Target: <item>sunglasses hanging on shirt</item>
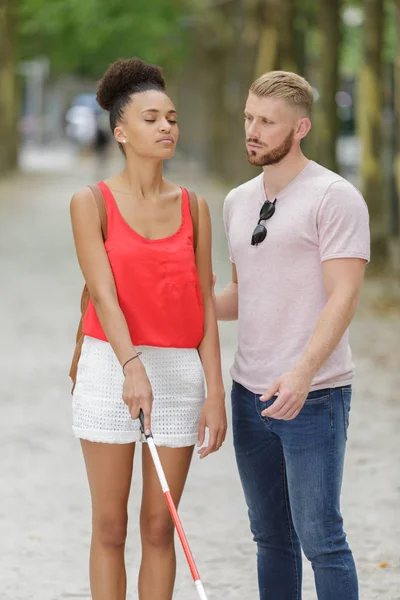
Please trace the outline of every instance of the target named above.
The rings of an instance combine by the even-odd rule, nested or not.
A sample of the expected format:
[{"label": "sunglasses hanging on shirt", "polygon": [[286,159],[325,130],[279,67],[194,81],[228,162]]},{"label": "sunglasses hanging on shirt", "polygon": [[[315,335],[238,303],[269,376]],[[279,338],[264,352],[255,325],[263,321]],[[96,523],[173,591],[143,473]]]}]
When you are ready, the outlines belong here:
[{"label": "sunglasses hanging on shirt", "polygon": [[253,232],[251,241],[251,245],[256,246],[265,240],[267,234],[267,230],[265,226],[260,222],[270,219],[274,215],[276,208],[275,209],[276,199],[272,202],[266,200],[262,207],[260,211],[259,220]]}]

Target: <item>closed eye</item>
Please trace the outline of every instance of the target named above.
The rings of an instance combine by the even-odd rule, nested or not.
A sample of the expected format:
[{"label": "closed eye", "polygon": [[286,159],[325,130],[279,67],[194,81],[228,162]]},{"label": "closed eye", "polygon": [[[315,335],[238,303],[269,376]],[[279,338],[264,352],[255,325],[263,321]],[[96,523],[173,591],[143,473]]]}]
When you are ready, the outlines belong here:
[{"label": "closed eye", "polygon": [[[156,122],[156,120],[145,119],[145,122],[152,123]],[[175,120],[168,120],[169,123],[173,124],[177,124],[177,121]]]}]

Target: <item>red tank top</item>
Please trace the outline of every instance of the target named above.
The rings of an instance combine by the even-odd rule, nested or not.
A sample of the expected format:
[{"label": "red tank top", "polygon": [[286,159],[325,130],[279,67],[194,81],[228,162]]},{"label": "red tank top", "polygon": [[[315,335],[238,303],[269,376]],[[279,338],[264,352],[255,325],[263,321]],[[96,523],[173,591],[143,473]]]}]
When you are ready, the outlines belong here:
[{"label": "red tank top", "polygon": [[[190,203],[188,191],[182,188],[182,220],[180,228],[172,235],[163,239],[148,240],[134,231],[123,218],[118,208],[112,192],[103,181],[98,184],[103,194],[107,213],[107,236],[105,247],[113,273],[120,306],[126,319],[133,344],[163,347],[182,348],[197,348],[203,337],[204,314],[201,290],[195,262],[195,255],[193,245],[193,228],[190,210]],[[83,321],[83,334],[107,341],[91,300],[90,299]]]}]

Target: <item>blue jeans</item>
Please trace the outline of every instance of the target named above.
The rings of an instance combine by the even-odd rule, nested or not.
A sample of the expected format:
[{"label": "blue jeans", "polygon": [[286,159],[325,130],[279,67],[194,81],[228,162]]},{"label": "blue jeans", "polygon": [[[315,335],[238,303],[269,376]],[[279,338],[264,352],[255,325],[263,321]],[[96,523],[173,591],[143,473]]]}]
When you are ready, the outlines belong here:
[{"label": "blue jeans", "polygon": [[318,600],[358,600],[358,586],[356,570],[352,554],[346,540],[340,508],[340,498],[351,397],[351,386],[314,391],[310,393],[303,408],[297,417],[289,422],[261,416],[261,412],[273,403],[274,398],[266,404],[260,401],[258,396],[234,381],[232,393],[233,434],[237,464],[248,508],[251,529],[256,543],[260,600],[301,600],[302,574],[301,547],[313,567]]}]

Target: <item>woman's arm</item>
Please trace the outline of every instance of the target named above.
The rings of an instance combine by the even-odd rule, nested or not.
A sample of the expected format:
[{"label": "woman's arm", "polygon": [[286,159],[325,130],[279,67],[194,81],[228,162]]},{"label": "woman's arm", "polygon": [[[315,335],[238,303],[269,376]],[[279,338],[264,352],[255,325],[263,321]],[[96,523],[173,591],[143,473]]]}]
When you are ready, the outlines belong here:
[{"label": "woman's arm", "polygon": [[222,376],[219,336],[214,302],[212,294],[213,282],[211,247],[211,221],[207,203],[203,198],[198,197],[199,207],[198,238],[196,252],[196,264],[202,293],[204,309],[204,336],[199,348],[199,352],[205,375],[207,386],[207,397],[201,415],[199,429],[199,445],[204,444],[205,428],[209,427],[209,445],[198,452],[202,458],[219,449],[225,438],[227,427],[225,405],[225,394]]},{"label": "woman's arm", "polygon": [[217,296],[214,295],[214,301],[216,308],[216,313],[218,321],[230,321],[238,319],[238,282],[236,266],[233,262],[232,265],[232,282]]},{"label": "woman's arm", "polygon": [[[125,317],[119,305],[114,278],[104,245],[101,230],[101,224],[95,200],[90,189],[85,188],[74,195],[71,201],[70,209],[72,226],[77,256],[83,274],[93,303],[102,328],[121,365],[138,353],[132,343]],[[128,363],[125,368],[125,378],[123,396],[123,400],[129,407],[132,418],[137,418],[141,407],[144,413],[146,429],[150,430],[150,416],[152,400],[151,386],[142,363],[139,358]]]}]

